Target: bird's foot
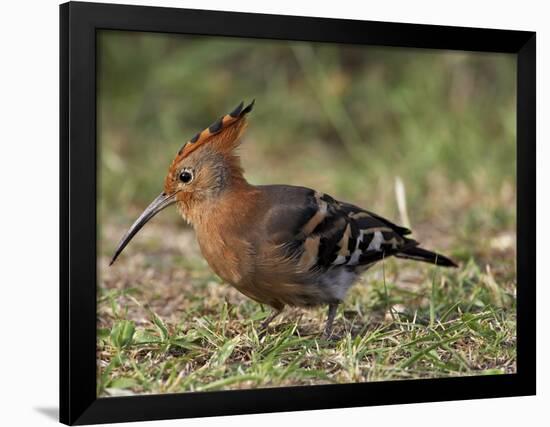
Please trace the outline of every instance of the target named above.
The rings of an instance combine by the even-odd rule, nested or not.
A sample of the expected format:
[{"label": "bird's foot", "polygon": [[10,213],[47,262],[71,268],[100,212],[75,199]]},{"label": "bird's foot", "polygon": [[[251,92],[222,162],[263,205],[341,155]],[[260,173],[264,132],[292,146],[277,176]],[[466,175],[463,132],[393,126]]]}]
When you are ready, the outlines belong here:
[{"label": "bird's foot", "polygon": [[275,318],[281,314],[282,310],[274,310],[260,325],[259,330],[260,332],[259,337],[262,338],[266,333],[269,325]]},{"label": "bird's foot", "polygon": [[325,331],[323,334],[323,339],[330,342],[335,342],[340,341],[343,337],[343,335],[341,334],[336,333],[332,332],[329,334],[328,335]]}]

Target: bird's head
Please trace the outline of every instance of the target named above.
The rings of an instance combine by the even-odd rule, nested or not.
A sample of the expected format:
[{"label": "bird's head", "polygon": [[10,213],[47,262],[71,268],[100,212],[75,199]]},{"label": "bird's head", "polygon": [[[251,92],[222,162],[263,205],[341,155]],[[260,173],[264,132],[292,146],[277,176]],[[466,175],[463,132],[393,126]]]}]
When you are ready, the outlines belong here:
[{"label": "bird's head", "polygon": [[254,101],[245,107],[242,102],[230,113],[225,115],[197,134],[182,146],[171,163],[164,181],[163,191],[149,205],[137,219],[122,238],[111,261],[111,265],[134,236],[152,217],[165,208],[176,203],[183,215],[189,219],[193,212],[199,212],[205,208],[205,204],[214,202],[231,186],[244,181],[239,158],[235,153],[235,149],[239,146],[241,136],[246,127],[246,115],[253,109]]}]

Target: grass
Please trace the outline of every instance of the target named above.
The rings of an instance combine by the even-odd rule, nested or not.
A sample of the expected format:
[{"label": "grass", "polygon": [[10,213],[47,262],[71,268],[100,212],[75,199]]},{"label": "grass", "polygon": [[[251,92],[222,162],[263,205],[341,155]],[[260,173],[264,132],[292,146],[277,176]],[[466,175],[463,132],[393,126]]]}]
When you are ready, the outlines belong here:
[{"label": "grass", "polygon": [[[516,371],[515,178],[515,59],[511,55],[282,42],[103,31],[98,37],[98,135],[99,199],[97,393],[102,396],[407,379],[506,373]],[[459,269],[451,270],[389,258],[366,273],[339,308],[335,323],[336,341],[321,338],[327,309],[289,309],[263,334],[257,329],[270,310],[251,301],[214,276],[201,256],[192,232],[172,209],[157,216],[137,235],[113,267],[107,265],[118,239],[146,205],[160,192],[167,166],[184,141],[244,100],[257,99],[241,152],[247,178],[254,184],[283,183],[308,186],[364,207],[398,222],[410,222],[416,239],[461,263]],[[395,202],[395,181],[403,182],[407,209]]]}]

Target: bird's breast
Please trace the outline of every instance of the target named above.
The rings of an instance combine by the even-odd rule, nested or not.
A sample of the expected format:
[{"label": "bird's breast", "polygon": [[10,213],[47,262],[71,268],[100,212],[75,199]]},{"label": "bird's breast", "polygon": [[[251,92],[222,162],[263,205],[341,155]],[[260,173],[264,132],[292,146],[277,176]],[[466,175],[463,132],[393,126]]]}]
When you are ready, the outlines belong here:
[{"label": "bird's breast", "polygon": [[228,235],[215,229],[197,231],[197,238],[202,254],[209,265],[212,269],[219,277],[233,285],[237,285],[245,279],[250,273],[253,263],[250,257],[250,245],[245,240],[236,236]]}]

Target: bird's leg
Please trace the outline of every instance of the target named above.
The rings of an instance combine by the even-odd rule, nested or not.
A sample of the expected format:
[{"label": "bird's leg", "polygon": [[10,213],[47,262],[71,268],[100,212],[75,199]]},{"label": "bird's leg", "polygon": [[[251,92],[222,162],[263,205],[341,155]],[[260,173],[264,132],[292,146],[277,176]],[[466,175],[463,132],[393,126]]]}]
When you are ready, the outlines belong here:
[{"label": "bird's leg", "polygon": [[278,316],[282,313],[282,309],[273,309],[273,310],[269,317],[267,318],[261,323],[260,328],[263,331],[265,331],[270,323]]},{"label": "bird's leg", "polygon": [[336,313],[338,305],[337,303],[331,303],[329,304],[328,313],[328,317],[327,319],[325,328],[324,333],[325,338],[330,338],[332,334],[333,324],[333,323]]}]

